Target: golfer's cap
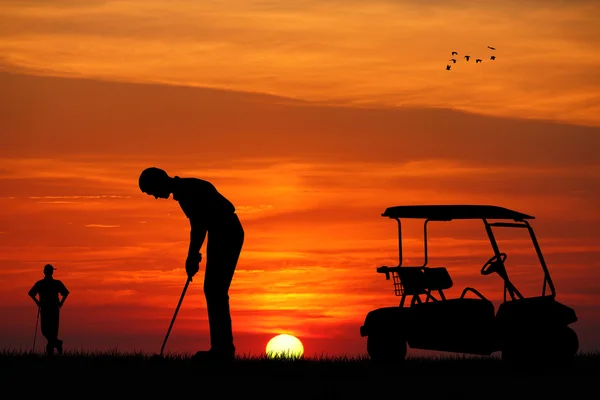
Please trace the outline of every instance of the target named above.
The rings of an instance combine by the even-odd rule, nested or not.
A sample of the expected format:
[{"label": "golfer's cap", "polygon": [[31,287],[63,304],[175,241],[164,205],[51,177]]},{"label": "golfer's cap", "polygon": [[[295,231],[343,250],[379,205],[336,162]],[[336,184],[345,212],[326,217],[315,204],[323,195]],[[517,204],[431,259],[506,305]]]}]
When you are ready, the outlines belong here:
[{"label": "golfer's cap", "polygon": [[44,267],[44,271],[48,271],[55,270],[58,269],[54,267],[50,264],[46,264]]}]

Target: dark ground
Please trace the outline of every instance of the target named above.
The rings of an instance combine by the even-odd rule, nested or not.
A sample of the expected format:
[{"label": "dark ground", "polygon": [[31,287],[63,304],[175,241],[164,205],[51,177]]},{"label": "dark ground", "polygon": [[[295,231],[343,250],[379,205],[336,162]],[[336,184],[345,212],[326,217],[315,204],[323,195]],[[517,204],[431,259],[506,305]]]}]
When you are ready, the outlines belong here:
[{"label": "dark ground", "polygon": [[518,370],[509,369],[497,358],[480,358],[460,357],[431,359],[410,357],[402,367],[377,367],[365,358],[306,358],[299,360],[270,360],[263,358],[242,357],[229,365],[199,364],[184,356],[170,356],[157,360],[141,354],[97,353],[70,353],[51,359],[41,355],[5,350],[0,353],[0,382],[3,393],[10,394],[7,398],[36,397],[44,393],[59,398],[88,398],[109,395],[116,398],[139,397],[153,398],[180,397],[204,399],[252,398],[310,399],[365,398],[416,396],[423,398],[458,396],[462,398],[499,398],[533,396],[537,398],[543,396],[575,398],[590,393],[596,398],[597,380],[600,375],[600,353],[578,355],[571,365],[561,368],[549,368],[526,366]]}]

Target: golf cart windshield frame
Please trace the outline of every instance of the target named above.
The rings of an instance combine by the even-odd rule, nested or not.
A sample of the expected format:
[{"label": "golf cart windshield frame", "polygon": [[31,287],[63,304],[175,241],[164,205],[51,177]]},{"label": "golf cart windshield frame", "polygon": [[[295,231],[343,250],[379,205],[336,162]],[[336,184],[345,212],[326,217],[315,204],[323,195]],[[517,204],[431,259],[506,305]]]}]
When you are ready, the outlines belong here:
[{"label": "golf cart windshield frame", "polygon": [[[398,251],[399,261],[398,268],[403,267],[402,238],[402,228],[401,219],[424,219],[424,264],[416,267],[426,268],[428,261],[427,225],[430,221],[448,222],[456,219],[469,220],[481,219],[483,222],[494,253],[499,258],[500,252],[492,227],[526,228],[528,231],[544,273],[544,278],[541,296],[545,296],[549,287],[550,292],[549,296],[555,298],[555,288],[534,231],[532,227],[527,220],[535,217],[504,208],[493,206],[467,205],[428,205],[426,206],[400,206],[388,208],[381,216],[396,220],[398,225]],[[509,220],[514,222],[489,222],[488,219],[499,220]],[[504,289],[504,300],[506,302],[507,288],[505,284]]]}]

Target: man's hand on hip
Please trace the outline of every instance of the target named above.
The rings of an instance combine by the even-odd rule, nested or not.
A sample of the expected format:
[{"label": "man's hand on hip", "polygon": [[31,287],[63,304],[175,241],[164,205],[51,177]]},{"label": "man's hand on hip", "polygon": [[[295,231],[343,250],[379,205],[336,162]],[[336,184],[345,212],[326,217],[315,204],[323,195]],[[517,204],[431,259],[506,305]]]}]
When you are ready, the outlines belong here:
[{"label": "man's hand on hip", "polygon": [[186,260],[186,270],[187,274],[190,279],[194,277],[195,275],[199,270],[199,263],[200,263],[202,259],[202,255],[200,253],[196,255],[188,255],[187,259]]}]

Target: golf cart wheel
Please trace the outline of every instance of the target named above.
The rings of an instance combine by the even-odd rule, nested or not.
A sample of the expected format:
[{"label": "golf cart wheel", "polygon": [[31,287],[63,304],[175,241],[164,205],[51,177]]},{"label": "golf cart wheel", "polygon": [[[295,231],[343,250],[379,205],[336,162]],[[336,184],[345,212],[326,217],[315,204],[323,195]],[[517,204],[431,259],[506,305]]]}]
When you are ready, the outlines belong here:
[{"label": "golf cart wheel", "polygon": [[559,361],[568,363],[575,357],[579,349],[579,343],[578,336],[572,328],[568,327],[564,327],[557,333],[556,338],[556,357]]},{"label": "golf cart wheel", "polygon": [[389,334],[384,335],[375,333],[371,333],[367,338],[367,351],[371,360],[375,363],[380,364],[401,364],[406,359],[407,349],[407,345],[406,340]]},{"label": "golf cart wheel", "polygon": [[579,347],[579,343],[577,335],[570,327],[562,327],[544,336],[543,332],[527,340],[515,341],[502,351],[502,360],[511,364],[538,364],[555,367],[569,364],[577,354]]}]

